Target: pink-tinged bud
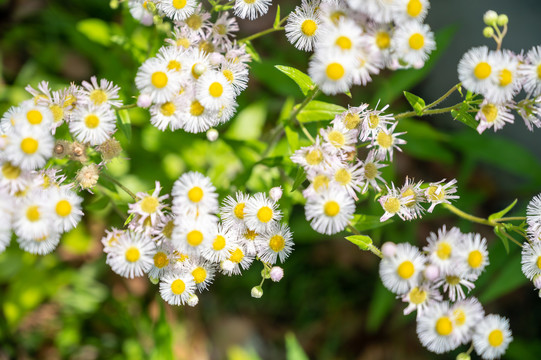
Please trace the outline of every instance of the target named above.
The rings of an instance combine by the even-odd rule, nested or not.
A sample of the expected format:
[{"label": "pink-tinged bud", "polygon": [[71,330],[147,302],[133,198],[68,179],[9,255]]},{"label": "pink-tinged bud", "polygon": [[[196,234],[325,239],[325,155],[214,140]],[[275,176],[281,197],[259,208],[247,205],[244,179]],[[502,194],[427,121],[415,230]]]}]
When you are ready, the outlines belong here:
[{"label": "pink-tinged bud", "polygon": [[276,202],[277,201],[281,199],[283,192],[280,186],[276,187],[274,187],[269,191],[269,195],[272,200]]},{"label": "pink-tinged bud", "polygon": [[424,276],[427,280],[431,281],[435,281],[438,277],[439,279],[440,272],[439,268],[435,265],[431,264],[427,266],[424,271]]},{"label": "pink-tinged bud", "polygon": [[381,250],[384,257],[391,257],[395,255],[396,251],[396,244],[395,244],[391,242],[385,242],[382,246]]},{"label": "pink-tinged bud", "polygon": [[533,284],[536,289],[541,290],[541,275],[536,275],[533,279]]},{"label": "pink-tinged bud", "polygon": [[210,53],[209,60],[211,64],[211,65],[216,66],[220,65],[224,60],[224,56],[221,54],[217,52]]},{"label": "pink-tinged bud", "polygon": [[216,129],[212,128],[206,132],[207,139],[212,142],[216,141],[217,140],[219,136],[219,132]]},{"label": "pink-tinged bud", "polygon": [[282,268],[278,266],[275,266],[271,268],[270,272],[270,276],[271,280],[275,282],[279,282],[283,277],[284,276],[284,272]]},{"label": "pink-tinged bud", "polygon": [[151,98],[148,94],[142,93],[144,94],[140,94],[137,100],[137,106],[141,108],[147,108],[152,104],[152,100]]},{"label": "pink-tinged bud", "polygon": [[153,16],[151,13],[145,12],[143,16],[140,21],[144,26],[151,26],[153,23]]}]

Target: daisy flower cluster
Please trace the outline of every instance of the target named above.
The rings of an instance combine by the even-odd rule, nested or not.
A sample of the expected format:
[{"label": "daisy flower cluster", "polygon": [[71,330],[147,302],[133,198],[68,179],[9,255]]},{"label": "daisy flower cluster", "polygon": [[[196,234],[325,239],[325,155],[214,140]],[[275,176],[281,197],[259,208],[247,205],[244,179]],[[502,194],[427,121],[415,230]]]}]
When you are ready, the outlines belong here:
[{"label": "daisy flower cluster", "polygon": [[460,346],[470,343],[481,358],[489,360],[499,358],[504,354],[512,338],[508,319],[492,314],[486,315],[480,302],[475,297],[466,297],[467,293],[474,288],[474,283],[489,263],[486,239],[477,234],[471,233],[465,234],[455,227],[448,229],[444,226],[435,233],[431,233],[427,239],[428,244],[422,250],[407,243],[396,244],[389,242],[382,245],[383,256],[379,268],[380,277],[384,286],[408,304],[404,311],[405,315],[417,310],[417,333],[421,344],[430,351],[439,354],[454,350]]},{"label": "daisy flower cluster", "polygon": [[[28,85],[26,89],[34,97],[8,109],[0,121],[0,211],[6,220],[1,223],[0,250],[3,251],[9,243],[13,230],[21,248],[35,254],[47,254],[54,250],[58,244],[61,234],[74,228],[82,217],[81,205],[82,199],[75,191],[75,183],[83,184],[78,177],[86,175],[83,167],[72,183],[57,170],[49,166],[51,157],[68,157],[72,160],[83,163],[89,160],[85,150],[89,146],[97,146],[98,153],[105,145],[107,155],[111,155],[110,151],[116,141],[110,139],[116,128],[115,122],[116,116],[113,108],[121,105],[118,95],[119,88],[105,79],[98,81],[94,76],[90,82],[83,81],[82,86],[71,85],[61,90],[52,91],[45,80],[39,84],[37,90]],[[75,142],[55,138],[56,131],[65,121],[68,125],[69,133]]]},{"label": "daisy flower cluster", "polygon": [[[527,52],[522,51],[517,53],[507,49],[501,49],[501,43],[507,31],[508,19],[506,15],[499,15],[493,11],[488,11],[484,16],[484,21],[487,26],[484,30],[484,36],[495,39],[498,46],[496,51],[484,46],[472,48],[464,54],[458,65],[458,76],[464,87],[473,93],[483,97],[475,118],[480,122],[477,128],[479,134],[491,127],[496,131],[502,128],[508,123],[513,123],[515,117],[511,111],[515,111],[524,121],[530,131],[541,126],[541,46],[534,47]],[[522,90],[526,95],[521,101],[516,98]]]},{"label": "daisy flower cluster", "polygon": [[309,65],[308,73],[325,94],[334,94],[347,92],[351,85],[365,85],[371,81],[371,76],[379,73],[381,69],[418,68],[423,66],[429,55],[436,47],[434,36],[429,26],[423,23],[430,5],[428,0],[395,0],[391,1],[373,0],[305,0],[289,15],[285,29],[287,38],[297,49],[315,52]]},{"label": "daisy flower cluster", "polygon": [[[177,16],[175,11],[169,12],[164,9],[165,14],[174,20],[175,25],[171,38],[166,39],[166,44],[160,48],[156,56],[148,59],[140,66],[136,75],[135,82],[140,92],[137,105],[144,108],[149,107],[152,125],[163,131],[169,128],[174,131],[180,129],[193,133],[199,133],[230,120],[237,110],[236,97],[247,87],[248,77],[248,63],[250,59],[244,45],[240,45],[234,41],[235,34],[239,29],[236,19],[227,12],[220,12],[215,20],[211,22],[211,14],[203,9],[199,3],[196,7],[193,3],[187,16]],[[166,5],[171,6],[171,1],[161,1],[156,5],[159,9]],[[195,1],[183,1],[185,8]]]},{"label": "daisy flower cluster", "polygon": [[[153,283],[158,283],[161,296],[169,304],[195,306],[198,302],[197,292],[207,290],[217,274],[239,275],[250,267],[255,260],[261,261],[264,267],[262,283],[252,289],[252,296],[261,297],[263,280],[270,278],[277,282],[283,277],[283,269],[273,264],[285,261],[293,249],[292,233],[287,225],[280,222],[282,215],[277,203],[281,195],[281,189],[273,188],[268,196],[262,192],[252,196],[239,191],[233,196],[226,196],[220,208],[216,189],[208,177],[196,172],[189,172],[182,175],[174,184],[171,194],[160,195],[161,187],[158,181],[152,194],[138,193],[136,202],[129,205],[130,222],[124,230],[115,229],[109,230],[102,240],[108,263],[114,272],[124,277],[131,278],[147,275]],[[171,206],[165,202],[171,197]]]},{"label": "daisy flower cluster", "polygon": [[539,295],[541,298],[541,193],[532,199],[528,205],[526,220],[528,227],[527,226],[528,242],[523,243],[522,252],[522,271],[529,280],[533,282],[535,289],[539,290]]}]

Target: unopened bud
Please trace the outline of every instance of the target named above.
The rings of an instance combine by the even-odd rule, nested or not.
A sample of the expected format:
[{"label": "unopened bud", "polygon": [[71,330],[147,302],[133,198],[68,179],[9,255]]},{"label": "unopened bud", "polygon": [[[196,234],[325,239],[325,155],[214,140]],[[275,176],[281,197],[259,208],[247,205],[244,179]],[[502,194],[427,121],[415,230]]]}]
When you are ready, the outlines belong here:
[{"label": "unopened bud", "polygon": [[495,11],[491,10],[490,10],[486,12],[483,17],[483,20],[486,25],[491,26],[495,25],[498,19],[498,15]]},{"label": "unopened bud", "polygon": [[217,52],[212,52],[209,57],[209,61],[211,65],[216,66],[220,65],[224,60],[224,56],[221,54]]},{"label": "unopened bud", "polygon": [[284,272],[282,268],[278,266],[275,266],[271,268],[270,272],[270,276],[271,280],[275,282],[279,282],[283,277],[284,276]]},{"label": "unopened bud", "polygon": [[159,283],[160,279],[158,278],[154,278],[149,276],[149,279],[151,283],[155,285]]},{"label": "unopened bud", "polygon": [[101,154],[103,160],[107,162],[119,156],[122,151],[122,148],[119,142],[114,138],[109,138],[97,147],[97,149]]},{"label": "unopened bud", "polygon": [[154,22],[153,16],[151,13],[145,12],[143,15],[143,16],[140,21],[142,25],[147,26],[151,26]]},{"label": "unopened bud", "polygon": [[483,30],[483,36],[487,38],[491,38],[494,34],[494,29],[491,27],[485,27]]},{"label": "unopened bud", "polygon": [[207,68],[204,64],[198,63],[193,67],[192,73],[193,72],[194,75],[198,77],[202,75],[207,69]]},{"label": "unopened bud", "polygon": [[221,263],[221,268],[226,272],[231,272],[235,266],[233,262],[229,260],[226,260]]},{"label": "unopened bud", "polygon": [[256,286],[251,289],[251,296],[255,298],[261,298],[263,295],[263,291],[261,287],[262,286]]},{"label": "unopened bud", "polygon": [[497,21],[497,25],[499,26],[503,26],[507,25],[509,20],[507,16],[508,15],[502,14],[498,16]]},{"label": "unopened bud", "polygon": [[118,0],[111,0],[110,3],[111,10],[112,9],[117,9],[119,5],[119,4]]},{"label": "unopened bud", "polygon": [[194,294],[191,294],[187,302],[188,305],[192,307],[196,306],[198,304],[199,300],[198,296]]},{"label": "unopened bud", "polygon": [[541,275],[537,274],[533,279],[533,284],[535,288],[541,290]]},{"label": "unopened bud", "polygon": [[207,139],[212,142],[216,141],[217,140],[219,136],[219,132],[216,129],[212,128],[206,132]]},{"label": "unopened bud", "polygon": [[395,244],[391,242],[385,242],[382,246],[381,250],[384,257],[391,257],[395,255],[396,251],[396,244]]},{"label": "unopened bud", "polygon": [[471,360],[471,356],[469,354],[465,353],[461,353],[457,355],[456,360]]},{"label": "unopened bud", "polygon": [[270,277],[270,269],[267,268],[269,267],[264,267],[264,268],[261,272],[261,274],[262,278],[267,279],[271,278]]},{"label": "unopened bud", "polygon": [[148,108],[152,103],[152,101],[151,96],[145,93],[141,93],[143,94],[140,94],[137,100],[137,106],[143,108]]},{"label": "unopened bud", "polygon": [[283,192],[280,186],[276,187],[274,187],[270,189],[269,194],[271,199],[276,202],[282,198]]},{"label": "unopened bud", "polygon": [[91,164],[81,168],[77,173],[75,178],[78,183],[82,189],[89,189],[93,187],[97,184],[99,177],[99,167],[95,164]]},{"label": "unopened bud", "polygon": [[435,281],[439,276],[440,275],[440,271],[438,267],[435,265],[431,264],[426,267],[424,271],[424,276],[427,280],[431,281]]}]

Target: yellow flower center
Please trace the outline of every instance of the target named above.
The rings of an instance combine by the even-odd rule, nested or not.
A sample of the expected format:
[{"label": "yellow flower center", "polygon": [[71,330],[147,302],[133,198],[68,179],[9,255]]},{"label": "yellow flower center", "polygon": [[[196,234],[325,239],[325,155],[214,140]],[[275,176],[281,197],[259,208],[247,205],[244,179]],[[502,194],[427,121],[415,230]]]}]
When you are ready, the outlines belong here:
[{"label": "yellow flower center", "polygon": [[348,170],[344,168],[339,168],[336,172],[334,177],[335,181],[344,186],[350,183],[352,178],[351,174]]},{"label": "yellow flower center", "polygon": [[19,167],[13,165],[9,162],[7,162],[3,164],[1,169],[3,177],[9,180],[13,180],[18,178],[20,176],[21,170]]},{"label": "yellow flower center", "polygon": [[500,71],[499,76],[499,85],[502,87],[508,86],[513,80],[513,75],[511,71],[507,69],[504,69]]},{"label": "yellow flower center", "polygon": [[375,114],[371,114],[368,118],[368,126],[370,129],[374,129],[378,126],[380,121],[379,116]]},{"label": "yellow flower center", "polygon": [[275,236],[271,237],[269,244],[269,247],[275,252],[279,252],[283,250],[285,246],[285,240],[282,236],[278,235],[274,235]]},{"label": "yellow flower center", "polygon": [[240,263],[244,257],[244,254],[240,248],[237,248],[236,250],[232,252],[230,257],[229,260],[234,263]]},{"label": "yellow flower center", "polygon": [[337,38],[335,42],[336,45],[343,50],[348,50],[352,48],[352,41],[347,37],[345,36],[341,36]]},{"label": "yellow flower center", "polygon": [[483,257],[482,253],[478,250],[474,250],[470,252],[468,256],[468,262],[469,266],[475,269],[480,267],[483,261]]},{"label": "yellow flower center", "polygon": [[213,250],[218,251],[222,250],[226,246],[226,242],[225,238],[221,235],[217,235],[213,242]]},{"label": "yellow flower center", "polygon": [[198,284],[202,283],[206,280],[207,276],[207,271],[202,267],[197,267],[191,273],[194,279],[196,284]]},{"label": "yellow flower center", "polygon": [[185,20],[185,23],[193,30],[197,30],[202,27],[203,22],[202,18],[199,15],[195,13],[193,14]]},{"label": "yellow flower center", "polygon": [[171,284],[171,289],[172,293],[176,295],[180,295],[183,293],[184,293],[186,287],[184,281],[183,281],[179,279],[175,279]]},{"label": "yellow flower center", "polygon": [[96,105],[100,105],[104,103],[108,100],[107,94],[103,90],[99,89],[95,89],[90,93],[89,97],[92,102]]},{"label": "yellow flower center", "polygon": [[166,102],[160,106],[160,111],[163,115],[168,117],[173,116],[176,110],[176,106],[171,102]]},{"label": "yellow flower center", "polygon": [[272,219],[273,213],[272,209],[267,206],[264,206],[260,208],[257,213],[257,217],[259,220],[260,221],[264,223],[267,223]]},{"label": "yellow flower center", "polygon": [[56,104],[52,104],[49,108],[51,111],[53,115],[53,118],[54,122],[58,122],[62,120],[64,116],[64,109],[60,106]]},{"label": "yellow flower center", "polygon": [[133,263],[139,260],[141,254],[140,253],[139,249],[135,247],[131,247],[129,248],[128,248],[125,254],[125,257],[126,261]]},{"label": "yellow flower center", "polygon": [[447,242],[443,241],[438,244],[436,252],[437,257],[442,260],[446,260],[449,259],[452,253],[452,246]]},{"label": "yellow flower center", "polygon": [[492,331],[491,331],[488,337],[488,341],[489,343],[492,347],[496,347],[500,346],[503,342],[504,338],[502,330],[496,329]]},{"label": "yellow flower center", "polygon": [[335,81],[339,80],[343,77],[345,73],[345,69],[344,68],[341,64],[334,62],[335,63],[330,63],[326,68],[326,74],[328,78]]},{"label": "yellow flower center", "polygon": [[190,107],[190,114],[193,116],[198,116],[202,115],[205,109],[200,103],[200,102],[196,100],[194,101],[193,101]]},{"label": "yellow flower center", "polygon": [[538,269],[540,269],[541,271],[541,257],[540,255],[537,259],[537,265]]},{"label": "yellow flower center", "polygon": [[166,253],[162,252],[157,252],[154,256],[153,258],[155,267],[159,269],[161,269],[168,265],[169,261]]},{"label": "yellow flower center", "polygon": [[438,335],[443,336],[447,336],[451,334],[453,330],[453,325],[451,321],[448,317],[444,316],[438,319],[436,323],[436,331]]},{"label": "yellow flower center", "polygon": [[356,114],[348,113],[345,117],[343,121],[345,125],[345,127],[349,130],[355,129],[358,126],[360,122],[360,118],[358,114]]},{"label": "yellow flower center", "polygon": [[443,200],[445,197],[445,192],[443,188],[440,188],[439,194],[438,191],[438,186],[430,186],[427,192],[428,196],[427,196],[429,201],[433,201],[434,202]]},{"label": "yellow flower center", "polygon": [[339,148],[343,147],[345,143],[345,137],[341,132],[334,130],[328,133],[328,138],[331,143],[334,147]]},{"label": "yellow flower center", "polygon": [[373,163],[366,163],[364,167],[364,174],[366,179],[372,180],[376,178],[377,174],[377,168],[375,164]]},{"label": "yellow flower center", "polygon": [[152,196],[148,196],[141,200],[141,205],[140,203],[141,209],[142,211],[149,214],[153,213],[157,210],[159,203],[158,199],[156,197]]},{"label": "yellow flower center", "polygon": [[310,37],[314,35],[318,27],[315,21],[308,19],[306,20],[304,20],[301,26],[301,30],[303,34]]},{"label": "yellow flower center", "polygon": [[35,153],[38,149],[38,141],[32,138],[28,137],[29,138],[24,138],[21,142],[20,146],[22,151],[27,154],[30,155]]},{"label": "yellow flower center", "polygon": [[482,80],[483,80],[489,77],[492,71],[492,69],[490,65],[486,62],[480,62],[475,66],[474,71],[474,75],[477,79]]},{"label": "yellow flower center", "polygon": [[380,131],[377,136],[377,142],[379,146],[385,149],[387,149],[391,148],[393,143],[393,139],[392,135],[386,133],[382,131]]},{"label": "yellow flower center", "polygon": [[453,315],[454,319],[456,325],[461,326],[465,324],[466,320],[466,313],[461,309],[457,309],[453,311]]},{"label": "yellow flower center", "polygon": [[332,200],[331,201],[327,201],[324,205],[324,212],[326,216],[332,217],[337,216],[340,211],[340,207],[338,203],[336,201]]},{"label": "yellow flower center", "polygon": [[187,4],[187,0],[173,0],[173,6],[177,9],[183,9],[186,5]]},{"label": "yellow flower center", "polygon": [[161,71],[156,71],[158,72],[154,72],[151,76],[151,82],[153,86],[160,89],[165,87],[168,83],[168,79],[167,74]]},{"label": "yellow flower center", "polygon": [[415,271],[415,268],[412,262],[408,260],[405,260],[398,266],[397,271],[397,275],[403,279],[407,280],[408,279],[412,277]]},{"label": "yellow flower center", "polygon": [[414,50],[419,50],[423,48],[425,41],[424,37],[423,35],[419,33],[416,33],[409,37],[409,46]]},{"label": "yellow flower center", "polygon": [[386,32],[378,32],[375,37],[376,46],[381,50],[386,49],[390,47],[391,39],[390,35]]},{"label": "yellow flower center", "polygon": [[460,278],[457,276],[446,276],[446,282],[450,285],[455,286],[459,284],[460,282]]},{"label": "yellow flower center", "polygon": [[192,230],[187,234],[186,239],[189,245],[192,246],[197,246],[201,244],[203,240],[203,233],[197,230]]},{"label": "yellow flower center", "polygon": [[540,63],[537,67],[537,75],[540,80],[541,78],[541,65]]},{"label": "yellow flower center", "polygon": [[40,111],[36,110],[31,110],[27,112],[26,116],[29,123],[33,125],[37,125],[41,123],[43,119],[43,117]]},{"label": "yellow flower center", "polygon": [[308,164],[314,166],[312,165],[317,165],[321,163],[323,160],[323,156],[322,152],[318,149],[313,149],[305,155],[305,158]]},{"label": "yellow flower center", "polygon": [[62,217],[66,217],[71,214],[72,208],[72,207],[69,201],[63,199],[59,201],[56,205],[55,210],[57,214],[58,215]]},{"label": "yellow flower center", "polygon": [[232,71],[227,69],[222,71],[222,74],[225,76],[229,83],[232,83],[234,80],[234,75]]},{"label": "yellow flower center", "polygon": [[414,190],[410,187],[401,194],[401,197],[404,198],[411,197],[411,200],[407,201],[405,204],[405,206],[410,207],[414,206],[416,202],[415,194]]},{"label": "yellow flower center", "polygon": [[27,208],[26,214],[26,218],[31,222],[35,222],[41,219],[39,208],[37,205],[32,205]]},{"label": "yellow flower center", "polygon": [[400,201],[398,198],[394,197],[390,197],[384,202],[383,207],[385,211],[392,214],[397,213],[400,209]]},{"label": "yellow flower center", "polygon": [[244,238],[251,241],[255,240],[255,237],[258,235],[256,231],[248,229],[247,229],[245,233],[243,234]]},{"label": "yellow flower center", "polygon": [[420,304],[424,303],[427,298],[427,292],[417,287],[414,287],[409,293],[409,298],[410,302],[416,305],[420,305]]},{"label": "yellow flower center", "polygon": [[195,186],[188,191],[188,196],[189,200],[195,203],[197,203],[201,201],[203,197],[203,191],[200,187],[196,186]]},{"label": "yellow flower center", "polygon": [[167,67],[169,70],[180,71],[182,68],[182,66],[180,62],[176,60],[170,60],[167,66]]},{"label": "yellow flower center", "polygon": [[99,117],[93,114],[89,114],[91,115],[87,115],[84,120],[85,122],[86,127],[90,129],[93,129],[99,126],[100,122],[100,121]]},{"label": "yellow flower center", "polygon": [[185,38],[178,38],[176,41],[177,48],[178,47],[182,47],[186,48],[186,49],[190,47],[191,43],[190,43],[189,39]]},{"label": "yellow flower center", "polygon": [[488,123],[491,123],[495,121],[498,115],[498,107],[493,104],[485,104],[481,109],[482,112],[485,117],[485,118]]},{"label": "yellow flower center", "polygon": [[407,8],[407,12],[410,17],[418,17],[421,12],[423,8],[421,3],[420,0],[410,0],[408,3]]},{"label": "yellow flower center", "polygon": [[244,213],[245,203],[238,203],[234,208],[233,212],[234,212],[235,217],[236,217],[239,219],[244,219]]},{"label": "yellow flower center", "polygon": [[314,189],[317,193],[321,188],[327,188],[330,181],[330,180],[326,175],[320,174],[315,177],[312,182]]},{"label": "yellow flower center", "polygon": [[220,97],[223,93],[223,86],[218,82],[213,82],[209,87],[209,92],[211,96],[216,98]]},{"label": "yellow flower center", "polygon": [[166,238],[171,239],[172,234],[174,227],[174,221],[171,220],[165,225],[162,231],[162,233]]}]

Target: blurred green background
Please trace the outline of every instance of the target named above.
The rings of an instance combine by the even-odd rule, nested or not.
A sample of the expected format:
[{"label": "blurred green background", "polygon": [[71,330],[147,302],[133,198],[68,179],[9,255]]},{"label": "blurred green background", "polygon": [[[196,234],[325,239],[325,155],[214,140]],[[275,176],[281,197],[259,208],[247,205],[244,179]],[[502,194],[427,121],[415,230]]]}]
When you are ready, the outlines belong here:
[{"label": "blurred green background", "polygon": [[[250,288],[259,283],[261,268],[256,264],[240,278],[219,276],[196,308],[165,306],[155,287],[146,279],[126,280],[114,274],[105,263],[100,240],[106,228],[124,224],[116,209],[125,213],[129,199],[125,194],[98,190],[95,196],[85,195],[86,215],[78,228],[63,238],[57,252],[43,257],[20,252],[15,242],[0,257],[0,359],[253,359],[453,359],[458,352],[438,357],[423,349],[416,338],[414,315],[402,316],[404,305],[382,286],[377,274],[378,258],[362,252],[339,235],[331,237],[314,233],[305,220],[299,192],[289,193],[297,169],[288,159],[290,150],[284,138],[262,163],[261,154],[286,102],[302,101],[302,94],[291,80],[274,68],[277,63],[307,70],[308,54],[296,51],[280,32],[253,42],[263,61],[252,63],[249,89],[239,97],[239,114],[230,122],[218,128],[221,139],[209,144],[204,134],[163,133],[149,125],[147,110],[129,110],[132,126],[131,142],[120,130],[116,135],[125,148],[124,155],[109,166],[110,172],[133,191],[149,191],[159,179],[167,192],[182,172],[195,169],[211,177],[222,198],[238,189],[257,193],[281,184],[287,190],[281,205],[294,233],[295,250],[283,266],[286,275],[280,283],[265,283],[263,299],[250,298]],[[107,1],[0,0],[0,113],[28,97],[23,88],[48,79],[54,89],[95,76],[106,78],[121,86],[125,103],[133,103],[136,92],[133,81],[138,65],[161,46],[164,34],[136,23],[123,6],[113,11]],[[407,132],[405,150],[385,172],[385,178],[402,184],[406,175],[427,181],[458,178],[460,200],[456,206],[485,218],[519,198],[513,215],[522,215],[529,200],[541,190],[541,170],[538,134],[527,132],[519,119],[503,133],[481,135],[446,116],[438,118],[402,119],[398,129]],[[509,255],[490,229],[461,221],[441,208],[423,219],[406,223],[397,220],[389,226],[368,231],[378,244],[385,241],[410,242],[422,247],[428,234],[444,224],[459,226],[463,232],[479,231],[489,240],[491,265],[478,281],[472,294],[479,297],[488,312],[509,317],[515,339],[504,358],[514,359],[538,359],[541,352],[541,301],[520,270],[520,250],[512,245]],[[481,15],[491,6],[497,11],[532,14],[533,2],[501,2],[510,9],[498,9],[489,1],[476,1],[468,22],[456,8],[451,17],[447,2],[434,1],[427,21],[437,33],[438,49],[424,69],[382,73],[369,87],[352,89],[352,97],[318,98],[346,106],[368,102],[374,106],[380,97],[395,113],[408,109],[401,92],[405,89],[432,101],[456,83],[456,62],[470,46],[483,44]],[[253,22],[241,22],[241,37],[271,27],[277,7],[273,6],[268,15]],[[511,17],[510,36],[521,39],[528,35],[533,42],[519,45],[528,49],[537,43],[517,17]],[[370,196],[357,207],[357,213],[378,216],[383,212]],[[283,15],[294,8],[297,2],[281,1]],[[313,134],[322,123],[309,126]]]}]

